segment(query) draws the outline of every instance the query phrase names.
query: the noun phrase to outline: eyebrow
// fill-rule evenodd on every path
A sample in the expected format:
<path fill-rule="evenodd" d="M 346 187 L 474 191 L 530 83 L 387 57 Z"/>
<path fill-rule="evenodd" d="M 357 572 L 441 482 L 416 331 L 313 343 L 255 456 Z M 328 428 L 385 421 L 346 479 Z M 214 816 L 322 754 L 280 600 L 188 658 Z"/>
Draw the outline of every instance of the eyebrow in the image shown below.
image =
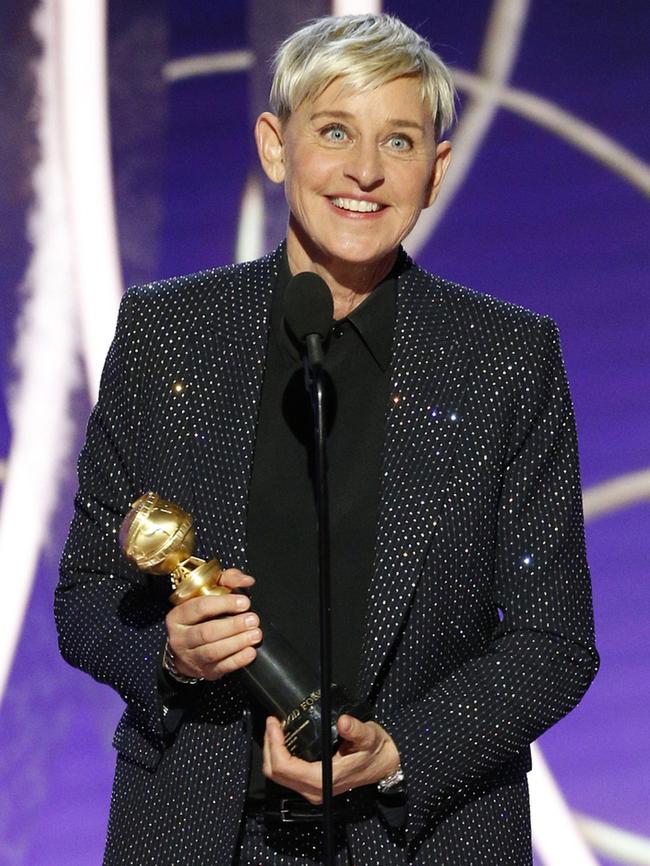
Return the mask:
<path fill-rule="evenodd" d="M 341 110 L 322 110 L 314 113 L 309 117 L 312 121 L 321 117 L 328 117 L 353 120 L 355 116 L 349 112 Z M 422 125 L 412 120 L 393 118 L 387 119 L 387 125 L 395 127 L 410 128 L 416 129 L 422 132 L 424 131 Z"/>

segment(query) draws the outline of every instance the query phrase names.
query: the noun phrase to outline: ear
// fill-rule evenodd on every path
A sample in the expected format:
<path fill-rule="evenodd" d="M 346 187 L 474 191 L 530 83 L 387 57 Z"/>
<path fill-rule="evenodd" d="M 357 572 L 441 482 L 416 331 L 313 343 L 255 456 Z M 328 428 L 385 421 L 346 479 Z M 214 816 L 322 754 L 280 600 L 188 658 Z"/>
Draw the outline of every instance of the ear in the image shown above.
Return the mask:
<path fill-rule="evenodd" d="M 281 122 L 278 117 L 269 112 L 264 112 L 258 118 L 255 125 L 255 137 L 258 154 L 264 172 L 271 181 L 277 183 L 283 182 L 285 176 L 284 159 L 284 147 Z"/>
<path fill-rule="evenodd" d="M 436 154 L 431 177 L 431 184 L 425 205 L 425 207 L 431 206 L 437 198 L 443 180 L 451 160 L 451 142 L 445 140 L 439 143 L 436 148 Z"/>

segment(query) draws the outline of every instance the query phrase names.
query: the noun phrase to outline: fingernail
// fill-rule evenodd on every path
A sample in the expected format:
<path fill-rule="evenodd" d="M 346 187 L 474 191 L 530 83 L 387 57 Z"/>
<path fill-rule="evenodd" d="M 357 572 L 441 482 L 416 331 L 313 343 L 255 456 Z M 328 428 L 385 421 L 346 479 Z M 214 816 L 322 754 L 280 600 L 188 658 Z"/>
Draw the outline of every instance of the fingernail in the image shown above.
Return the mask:
<path fill-rule="evenodd" d="M 351 721 L 350 717 L 340 718 L 340 728 L 344 732 L 348 732 L 351 727 Z"/>
<path fill-rule="evenodd" d="M 237 595 L 235 602 L 237 608 L 242 610 L 248 608 L 249 604 L 249 599 L 245 596 L 241 595 Z"/>

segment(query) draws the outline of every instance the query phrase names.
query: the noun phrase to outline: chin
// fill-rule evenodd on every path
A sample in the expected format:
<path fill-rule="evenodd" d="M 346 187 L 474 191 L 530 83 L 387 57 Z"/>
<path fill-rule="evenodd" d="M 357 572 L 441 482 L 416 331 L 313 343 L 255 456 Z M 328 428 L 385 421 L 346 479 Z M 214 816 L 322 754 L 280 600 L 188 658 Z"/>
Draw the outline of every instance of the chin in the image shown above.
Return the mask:
<path fill-rule="evenodd" d="M 386 249 L 377 250 L 376 248 L 370 249 L 366 247 L 354 245 L 348 247 L 331 249 L 322 248 L 325 255 L 332 260 L 351 265 L 374 265 L 392 256 L 396 253 L 397 247 L 393 247 Z"/>

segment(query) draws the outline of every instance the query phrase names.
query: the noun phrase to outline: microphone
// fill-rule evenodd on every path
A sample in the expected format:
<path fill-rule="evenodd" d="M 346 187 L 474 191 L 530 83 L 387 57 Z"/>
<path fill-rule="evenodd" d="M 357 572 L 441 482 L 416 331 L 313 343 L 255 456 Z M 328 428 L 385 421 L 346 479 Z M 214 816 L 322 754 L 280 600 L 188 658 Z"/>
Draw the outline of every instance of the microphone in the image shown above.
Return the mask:
<path fill-rule="evenodd" d="M 303 272 L 292 277 L 286 287 L 284 297 L 284 312 L 286 325 L 296 339 L 301 343 L 306 345 L 308 360 L 311 365 L 322 365 L 323 359 L 322 344 L 330 330 L 333 318 L 333 302 L 331 293 L 325 281 L 315 273 Z"/>

